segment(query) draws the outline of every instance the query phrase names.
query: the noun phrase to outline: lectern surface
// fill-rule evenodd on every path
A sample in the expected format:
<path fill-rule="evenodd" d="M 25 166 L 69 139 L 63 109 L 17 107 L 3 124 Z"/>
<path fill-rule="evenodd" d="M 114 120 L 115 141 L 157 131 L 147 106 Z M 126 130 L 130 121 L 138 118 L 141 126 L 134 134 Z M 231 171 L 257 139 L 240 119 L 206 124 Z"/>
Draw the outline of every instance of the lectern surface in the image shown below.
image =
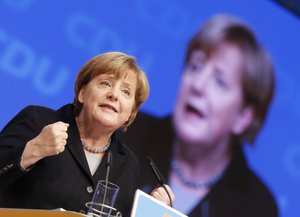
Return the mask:
<path fill-rule="evenodd" d="M 86 216 L 80 213 L 79 213 L 67 211 L 60 211 L 46 210 L 42 210 L 24 209 L 8 209 L 0 208 L 0 216 L 3 217 L 82 217 Z"/>

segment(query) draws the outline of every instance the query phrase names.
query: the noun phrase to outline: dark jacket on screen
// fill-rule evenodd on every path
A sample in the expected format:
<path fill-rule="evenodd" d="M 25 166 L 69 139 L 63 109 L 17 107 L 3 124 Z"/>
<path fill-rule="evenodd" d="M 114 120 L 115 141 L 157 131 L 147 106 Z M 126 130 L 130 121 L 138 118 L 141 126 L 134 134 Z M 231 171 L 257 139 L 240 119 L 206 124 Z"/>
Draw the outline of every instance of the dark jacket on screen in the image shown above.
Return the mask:
<path fill-rule="evenodd" d="M 234 156 L 223 176 L 216 184 L 212 186 L 208 194 L 194 207 L 190 213 L 185 213 L 190 217 L 277 217 L 278 213 L 277 206 L 273 197 L 269 190 L 257 176 L 252 172 L 248 166 L 243 152 L 241 147 L 236 147 L 234 151 Z M 150 156 L 158 166 L 165 178 L 167 178 L 170 171 L 170 165 L 172 154 L 172 146 L 174 137 L 174 133 L 172 127 L 171 116 L 161 119 L 153 117 L 144 113 L 139 113 L 134 123 L 129 127 L 127 132 L 121 134 L 121 140 L 130 145 L 130 149 L 134 151 L 140 162 L 142 174 L 138 179 L 138 186 L 142 189 L 149 189 L 158 184 L 146 160 L 147 156 Z M 180 195 L 175 195 L 175 197 L 180 197 Z"/>

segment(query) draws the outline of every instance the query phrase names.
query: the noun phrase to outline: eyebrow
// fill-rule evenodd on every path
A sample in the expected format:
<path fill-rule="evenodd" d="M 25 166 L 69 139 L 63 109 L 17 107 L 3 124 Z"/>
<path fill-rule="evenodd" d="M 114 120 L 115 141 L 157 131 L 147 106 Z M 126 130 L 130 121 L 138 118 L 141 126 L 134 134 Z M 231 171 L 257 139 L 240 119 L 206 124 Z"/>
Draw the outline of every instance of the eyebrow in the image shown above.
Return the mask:
<path fill-rule="evenodd" d="M 99 81 L 105 79 L 113 79 L 116 77 L 112 74 L 102 74 L 96 79 Z M 136 85 L 129 83 L 125 81 L 123 81 L 122 84 L 123 85 L 127 88 L 132 89 L 134 89 Z"/>

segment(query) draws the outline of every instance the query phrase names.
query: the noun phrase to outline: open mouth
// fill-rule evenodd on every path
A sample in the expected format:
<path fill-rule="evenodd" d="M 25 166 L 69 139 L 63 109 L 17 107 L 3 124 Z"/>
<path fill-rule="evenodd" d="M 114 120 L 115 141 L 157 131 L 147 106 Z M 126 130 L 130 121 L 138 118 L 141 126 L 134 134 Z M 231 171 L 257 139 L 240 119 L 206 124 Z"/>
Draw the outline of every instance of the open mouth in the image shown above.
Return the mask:
<path fill-rule="evenodd" d="M 104 104 L 100 105 L 100 107 L 109 109 L 117 113 L 117 109 L 114 107 L 108 104 Z"/>
<path fill-rule="evenodd" d="M 187 113 L 195 115 L 199 117 L 200 118 L 205 118 L 205 115 L 201 110 L 197 109 L 191 105 L 189 103 L 186 107 L 186 111 Z"/>

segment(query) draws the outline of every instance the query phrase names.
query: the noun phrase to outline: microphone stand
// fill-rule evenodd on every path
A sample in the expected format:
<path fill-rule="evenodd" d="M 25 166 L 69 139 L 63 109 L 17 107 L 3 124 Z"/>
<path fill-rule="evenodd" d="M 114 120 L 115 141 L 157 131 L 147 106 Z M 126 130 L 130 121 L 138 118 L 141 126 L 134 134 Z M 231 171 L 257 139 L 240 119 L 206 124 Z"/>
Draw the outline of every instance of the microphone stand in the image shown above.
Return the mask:
<path fill-rule="evenodd" d="M 173 206 L 170 194 L 165 185 L 166 183 L 166 182 L 163 176 L 154 162 L 151 158 L 152 157 L 147 157 L 148 162 L 151 169 L 159 184 L 163 187 L 167 194 L 169 199 L 170 205 L 172 208 Z"/>
<path fill-rule="evenodd" d="M 109 150 L 108 152 L 108 156 L 106 165 L 107 169 L 106 172 L 105 183 L 104 194 L 102 204 L 105 204 L 105 202 L 107 195 L 108 180 L 110 172 L 110 170 L 112 166 L 112 151 Z M 103 213 L 103 211 L 104 207 L 102 205 L 101 207 L 101 213 Z M 111 210 L 109 213 L 110 215 Z"/>

